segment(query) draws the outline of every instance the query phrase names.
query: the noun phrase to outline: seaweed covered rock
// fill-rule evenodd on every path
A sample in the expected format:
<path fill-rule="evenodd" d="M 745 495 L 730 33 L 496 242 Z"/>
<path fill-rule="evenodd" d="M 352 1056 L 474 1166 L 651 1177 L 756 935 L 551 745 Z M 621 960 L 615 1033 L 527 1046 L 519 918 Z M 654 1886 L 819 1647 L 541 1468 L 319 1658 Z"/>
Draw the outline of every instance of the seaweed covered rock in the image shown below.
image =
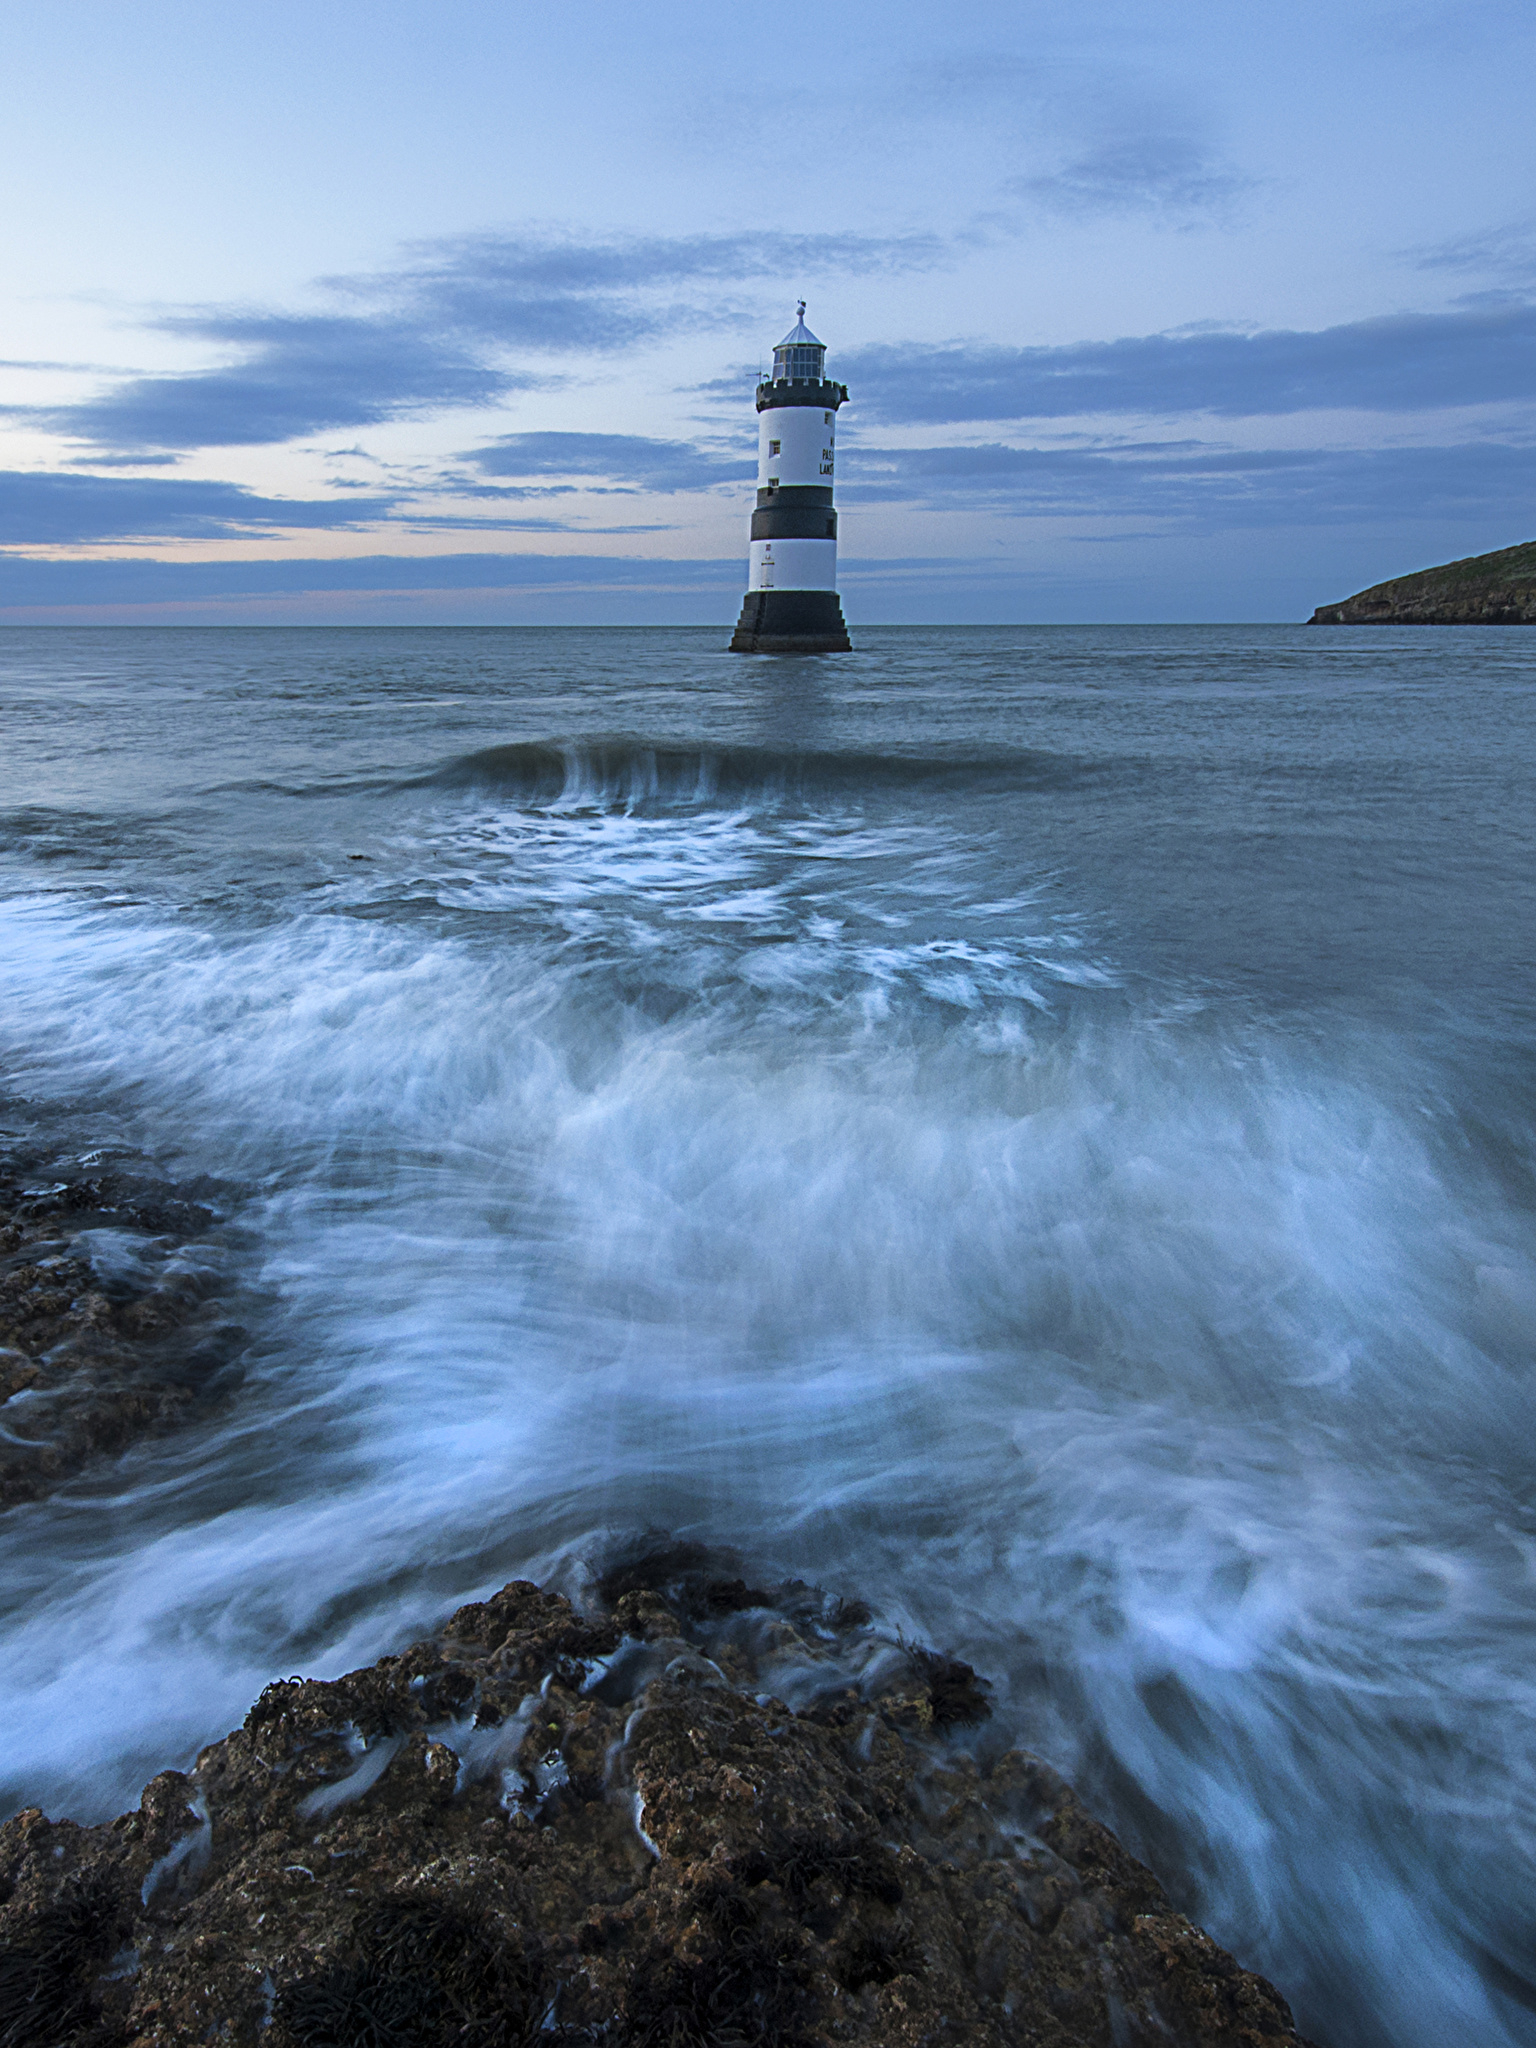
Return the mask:
<path fill-rule="evenodd" d="M 24 1811 L 0 1830 L 0 2044 L 12 2048 L 223 2042 L 313 2048 L 600 2042 L 632 2048 L 819 2048 L 836 2042 L 900 2048 L 936 2043 L 1279 2048 L 1297 2041 L 1284 2000 L 1192 1926 L 1047 1765 L 992 1736 L 986 1687 L 967 1666 L 881 1634 L 866 1611 L 798 1584 L 755 1589 L 686 1547 L 637 1558 L 599 1583 L 589 1615 L 527 1583 L 455 1613 L 438 1635 L 340 1680 L 281 1680 L 262 1693 L 242 1728 L 147 1787 L 138 1811 L 91 1829 Z"/>

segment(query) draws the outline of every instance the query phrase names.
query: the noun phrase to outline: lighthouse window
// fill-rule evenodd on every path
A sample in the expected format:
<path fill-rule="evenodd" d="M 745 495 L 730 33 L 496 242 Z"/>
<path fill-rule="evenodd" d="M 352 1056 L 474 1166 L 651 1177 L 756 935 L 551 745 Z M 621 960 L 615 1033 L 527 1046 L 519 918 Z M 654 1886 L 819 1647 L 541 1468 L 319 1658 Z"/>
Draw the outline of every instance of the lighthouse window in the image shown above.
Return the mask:
<path fill-rule="evenodd" d="M 824 424 L 829 425 L 833 425 L 834 416 L 832 412 L 824 412 Z"/>
<path fill-rule="evenodd" d="M 775 456 L 779 455 L 781 451 L 781 442 L 778 440 L 771 440 L 769 444 L 769 451 L 770 455 Z"/>

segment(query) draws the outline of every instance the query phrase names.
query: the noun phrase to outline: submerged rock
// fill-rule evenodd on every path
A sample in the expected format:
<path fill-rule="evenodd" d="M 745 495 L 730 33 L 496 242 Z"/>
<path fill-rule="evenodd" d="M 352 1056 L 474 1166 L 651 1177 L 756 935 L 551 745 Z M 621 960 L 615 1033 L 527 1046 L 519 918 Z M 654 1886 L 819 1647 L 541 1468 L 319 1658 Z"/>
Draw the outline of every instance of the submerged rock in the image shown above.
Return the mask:
<path fill-rule="evenodd" d="M 607 1577 L 589 1616 L 527 1582 L 457 1611 L 438 1635 L 337 1681 L 290 1679 L 268 1686 L 238 1731 L 147 1786 L 138 1811 L 89 1829 L 26 1810 L 0 1829 L 0 2042 L 11 2048 L 262 2041 L 276 2048 L 585 2042 L 658 2048 L 937 2043 L 1278 2048 L 1298 2041 L 1282 1997 L 1193 1926 L 1046 1764 L 989 1738 L 987 1689 L 969 1667 L 878 1634 L 867 1613 L 795 1583 L 765 1591 L 712 1570 L 705 1552 L 671 1548 Z"/>
<path fill-rule="evenodd" d="M 241 1333 L 222 1318 L 211 1298 L 209 1261 L 188 1253 L 214 1220 L 211 1209 L 170 1189 L 120 1173 L 75 1174 L 63 1180 L 43 1173 L 0 1175 L 0 1509 L 41 1497 L 97 1459 L 120 1452 L 137 1439 L 176 1427 L 193 1415 L 233 1356 Z"/>

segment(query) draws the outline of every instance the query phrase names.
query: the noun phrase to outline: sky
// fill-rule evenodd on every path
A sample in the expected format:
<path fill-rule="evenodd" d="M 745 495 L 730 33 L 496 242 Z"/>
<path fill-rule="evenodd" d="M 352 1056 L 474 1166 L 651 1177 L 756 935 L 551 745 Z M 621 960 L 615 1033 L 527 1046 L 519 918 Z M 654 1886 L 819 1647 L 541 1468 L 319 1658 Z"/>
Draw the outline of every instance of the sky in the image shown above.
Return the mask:
<path fill-rule="evenodd" d="M 500 2 L 62 0 L 9 15 L 0 174 L 6 196 L 0 372 L 0 621 L 52 623 L 721 623 L 739 608 L 755 468 L 754 379 L 803 298 L 850 402 L 839 415 L 840 581 L 850 623 L 1293 620 L 1382 578 L 1536 537 L 1536 11 L 1527 6 L 1294 1 L 1270 11 L 1199 1 L 807 7 Z"/>

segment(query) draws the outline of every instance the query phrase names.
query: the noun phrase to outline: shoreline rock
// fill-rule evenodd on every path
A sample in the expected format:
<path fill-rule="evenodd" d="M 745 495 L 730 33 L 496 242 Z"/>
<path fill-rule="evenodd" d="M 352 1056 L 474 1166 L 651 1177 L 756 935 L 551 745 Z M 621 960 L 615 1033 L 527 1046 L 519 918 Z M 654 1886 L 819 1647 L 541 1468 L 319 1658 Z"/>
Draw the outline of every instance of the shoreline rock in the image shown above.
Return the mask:
<path fill-rule="evenodd" d="M 641 2048 L 928 2044 L 1289 2048 L 1299 2041 L 1283 1998 L 1190 1923 L 1049 1766 L 995 1736 L 985 1683 L 966 1665 L 881 1633 L 862 1604 L 836 1601 L 799 1582 L 754 1589 L 708 1552 L 672 1545 L 634 1559 L 599 1582 L 590 1616 L 525 1581 L 457 1611 L 436 1635 L 339 1680 L 285 1679 L 268 1686 L 240 1729 L 147 1786 L 138 1811 L 93 1828 L 26 1810 L 0 1828 L 0 2040 L 9 2048 L 115 2048 L 208 2041 L 287 2048 L 597 2042 Z"/>
<path fill-rule="evenodd" d="M 176 1429 L 199 1413 L 244 1336 L 216 1307 L 207 1261 L 189 1255 L 216 1220 L 205 1200 L 118 1170 L 22 1172 L 14 1161 L 0 1179 L 0 1508 L 45 1497 L 59 1484 L 140 1439 Z M 107 1273 L 82 1234 L 109 1231 L 118 1256 Z"/>
<path fill-rule="evenodd" d="M 1536 541 L 1470 558 L 1465 558 L 1373 586 L 1338 604 L 1319 606 L 1308 624 L 1536 624 Z"/>

